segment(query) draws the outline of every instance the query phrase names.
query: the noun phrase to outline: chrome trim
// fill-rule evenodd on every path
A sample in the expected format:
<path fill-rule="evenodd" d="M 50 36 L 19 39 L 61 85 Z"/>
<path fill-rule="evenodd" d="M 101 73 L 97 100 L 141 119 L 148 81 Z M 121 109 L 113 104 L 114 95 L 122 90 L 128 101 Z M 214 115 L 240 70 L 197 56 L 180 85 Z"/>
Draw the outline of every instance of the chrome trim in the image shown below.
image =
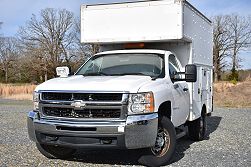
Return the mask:
<path fill-rule="evenodd" d="M 38 93 L 38 101 L 37 102 L 40 102 L 42 98 L 41 93 L 42 92 L 37 91 L 33 91 L 32 98 L 32 102 L 35 102 L 34 99 L 34 93 Z"/>
<path fill-rule="evenodd" d="M 121 105 L 119 106 L 94 106 L 88 105 L 83 108 L 76 108 L 72 106 L 68 105 L 56 105 L 52 104 L 54 105 L 48 104 L 41 104 L 42 107 L 49 107 L 62 108 L 73 109 L 77 110 L 88 109 L 121 109 Z"/>
<path fill-rule="evenodd" d="M 45 92 L 49 92 L 62 93 L 94 93 L 92 94 L 97 93 L 116 93 L 127 94 L 130 92 L 126 91 L 105 91 L 89 90 L 38 90 L 37 92 L 41 93 Z"/>
<path fill-rule="evenodd" d="M 89 121 L 91 122 L 84 121 L 86 122 L 73 122 L 75 123 L 68 121 L 51 121 L 45 120 L 39 119 L 41 120 L 34 120 L 34 123 L 50 125 L 56 126 L 60 126 L 77 127 L 104 127 L 102 126 L 110 127 L 119 126 L 123 126 L 125 125 L 125 121 L 109 121 L 109 122 L 107 121 L 103 122 L 105 121 L 100 122 L 94 121 L 96 122 Z"/>
<path fill-rule="evenodd" d="M 42 115 L 40 120 L 42 120 L 46 122 L 52 122 L 63 123 L 67 123 L 71 124 L 74 123 L 78 124 L 78 123 L 80 124 L 91 122 L 95 124 L 99 123 L 118 122 L 123 122 L 127 121 L 125 119 L 117 118 L 91 118 L 93 119 L 85 118 L 74 118 L 58 117 L 54 117 L 50 116 L 42 117 Z"/>
<path fill-rule="evenodd" d="M 119 121 L 124 120 L 120 118 L 122 117 L 116 118 L 79 118 L 75 117 L 77 118 L 73 117 L 74 118 L 68 117 L 64 117 L 50 116 L 44 115 L 42 112 L 41 114 L 41 118 L 43 119 L 57 121 L 64 121 L 75 122 L 73 123 L 77 122 L 90 121 L 88 120 L 100 121 L 104 120 L 113 121 Z"/>
<path fill-rule="evenodd" d="M 43 113 L 43 107 L 56 107 L 60 108 L 61 106 L 63 109 L 63 106 L 58 105 L 53 105 L 47 104 L 45 105 L 40 103 L 39 110 L 40 117 L 43 119 L 59 121 L 68 121 L 75 122 L 88 121 L 92 120 L 101 121 L 105 120 L 112 121 L 120 121 L 125 119 L 126 114 L 124 110 L 124 106 L 123 105 L 117 106 L 89 106 L 84 109 L 120 109 L 120 117 L 118 118 L 78 118 L 72 117 L 74 118 L 69 117 L 65 117 L 49 116 Z M 64 108 L 75 109 L 71 106 L 66 106 L 68 107 L 64 107 Z"/>
<path fill-rule="evenodd" d="M 141 115 L 134 115 L 128 116 L 126 121 L 126 125 L 130 125 L 136 123 L 140 121 L 150 120 L 157 119 L 158 117 L 158 113 L 151 113 L 153 114 Z"/>
<path fill-rule="evenodd" d="M 93 94 L 98 93 L 118 93 L 122 94 L 122 99 L 119 101 L 81 101 L 81 103 L 85 104 L 84 110 L 85 109 L 120 109 L 121 113 L 120 117 L 118 118 L 75 118 L 63 117 L 49 116 L 45 115 L 42 111 L 43 107 L 56 107 L 60 108 L 77 109 L 71 104 L 77 101 L 75 100 L 64 101 L 58 100 L 42 100 L 42 96 L 41 95 L 41 100 L 39 104 L 39 113 L 41 114 L 41 118 L 54 120 L 70 120 L 75 122 L 87 120 L 105 120 L 103 119 L 112 120 L 122 120 L 126 118 L 127 112 L 127 107 L 129 96 L 129 92 L 125 91 L 109 91 L 111 92 L 103 91 L 90 91 L 70 90 L 72 91 L 66 90 L 40 90 L 39 93 L 42 94 L 43 92 L 60 93 L 84 93 L 88 94 L 89 93 Z"/>
<path fill-rule="evenodd" d="M 124 104 L 128 104 L 129 98 L 129 93 L 123 93 L 122 95 L 122 99 L 121 103 Z"/>
<path fill-rule="evenodd" d="M 106 101 L 81 101 L 87 105 L 93 104 L 100 105 L 119 105 L 124 104 L 120 101 L 110 101 L 112 102 L 108 101 L 110 102 Z M 41 100 L 42 103 L 58 104 L 64 104 L 68 105 L 66 104 L 70 105 L 76 101 L 78 100 L 72 101 L 73 100 L 69 101 L 51 100 Z"/>

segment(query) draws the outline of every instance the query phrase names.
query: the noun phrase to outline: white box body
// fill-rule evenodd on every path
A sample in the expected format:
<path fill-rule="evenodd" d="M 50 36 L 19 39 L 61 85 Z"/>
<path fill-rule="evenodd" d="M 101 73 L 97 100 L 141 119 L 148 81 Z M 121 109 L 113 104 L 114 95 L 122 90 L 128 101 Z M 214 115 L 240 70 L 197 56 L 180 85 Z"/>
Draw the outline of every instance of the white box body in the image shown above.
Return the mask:
<path fill-rule="evenodd" d="M 140 42 L 163 42 L 169 45 L 179 42 L 183 42 L 187 44 L 192 44 L 188 54 L 189 58 L 186 56 L 185 60 L 191 58 L 190 63 L 206 64 L 207 65 L 212 66 L 212 28 L 211 22 L 203 15 L 191 5 L 185 1 L 181 0 L 159 0 L 155 1 L 132 2 L 128 3 L 107 4 L 93 5 L 81 5 L 81 42 L 84 43 L 107 44 L 112 44 Z M 161 49 L 168 50 L 168 48 L 163 48 Z"/>

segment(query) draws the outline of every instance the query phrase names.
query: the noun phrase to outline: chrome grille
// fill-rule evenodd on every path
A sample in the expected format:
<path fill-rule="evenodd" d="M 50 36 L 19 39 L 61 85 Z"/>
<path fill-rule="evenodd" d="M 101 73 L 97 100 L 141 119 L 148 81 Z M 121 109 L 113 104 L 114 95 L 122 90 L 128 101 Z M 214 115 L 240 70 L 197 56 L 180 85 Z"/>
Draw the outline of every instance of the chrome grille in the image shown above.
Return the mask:
<path fill-rule="evenodd" d="M 43 107 L 43 114 L 47 116 L 61 117 L 76 118 L 119 118 L 121 113 L 120 110 L 121 109 L 87 109 L 75 110 L 71 108 L 67 108 L 51 107 Z"/>
<path fill-rule="evenodd" d="M 92 119 L 90 118 L 101 119 L 123 119 L 126 117 L 127 101 L 128 94 L 118 93 L 98 93 L 66 92 L 41 92 L 40 112 L 42 118 L 64 119 L 73 118 Z"/>
<path fill-rule="evenodd" d="M 122 93 L 68 93 L 50 92 L 43 92 L 42 95 L 42 100 L 51 100 L 68 101 L 80 100 L 87 101 L 121 101 L 122 99 Z"/>

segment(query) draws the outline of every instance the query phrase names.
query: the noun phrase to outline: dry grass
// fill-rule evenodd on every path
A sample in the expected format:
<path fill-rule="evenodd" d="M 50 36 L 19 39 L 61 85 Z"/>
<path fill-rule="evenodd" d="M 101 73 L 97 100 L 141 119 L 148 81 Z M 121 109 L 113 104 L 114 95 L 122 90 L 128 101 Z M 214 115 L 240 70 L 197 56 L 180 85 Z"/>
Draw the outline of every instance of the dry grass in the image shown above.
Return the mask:
<path fill-rule="evenodd" d="M 237 108 L 246 107 L 251 107 L 251 80 L 250 78 L 243 82 L 239 82 L 235 85 L 231 83 L 227 82 L 219 82 L 214 84 L 214 103 L 216 106 L 227 107 L 239 107 Z"/>
<path fill-rule="evenodd" d="M 36 86 L 37 85 L 25 84 L 19 84 L 21 85 L 13 84 L 0 84 L 0 97 L 9 99 L 24 100 L 32 100 L 32 94 Z"/>
<path fill-rule="evenodd" d="M 239 82 L 235 85 L 229 82 L 220 82 L 214 83 L 214 104 L 215 106 L 228 107 L 251 107 L 251 78 L 248 78 L 247 80 L 243 82 Z M 37 85 L 25 84 L 18 85 L 16 84 L 1 84 L 0 82 L 0 98 L 14 99 L 17 100 L 32 100 L 32 94 L 36 86 Z"/>

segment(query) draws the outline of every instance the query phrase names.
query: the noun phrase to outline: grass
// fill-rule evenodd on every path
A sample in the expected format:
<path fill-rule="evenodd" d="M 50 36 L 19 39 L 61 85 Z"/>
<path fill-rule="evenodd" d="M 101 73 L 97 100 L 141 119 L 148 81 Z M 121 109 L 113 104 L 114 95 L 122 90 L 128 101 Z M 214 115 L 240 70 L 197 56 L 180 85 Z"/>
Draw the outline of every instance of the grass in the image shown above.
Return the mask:
<path fill-rule="evenodd" d="M 225 107 L 242 108 L 240 107 L 250 108 L 251 106 L 251 78 L 250 78 L 246 80 L 246 81 L 235 84 L 228 82 L 220 82 L 214 83 L 214 105 L 217 106 L 221 107 Z M 0 98 L 19 100 L 32 100 L 32 94 L 36 86 L 37 85 L 27 84 L 1 84 L 0 82 Z"/>
<path fill-rule="evenodd" d="M 236 84 L 235 84 L 228 82 L 219 82 L 214 84 L 214 104 L 215 106 L 226 107 L 241 108 L 245 107 L 246 108 L 250 108 L 251 106 L 251 79 L 249 79 L 243 82 L 239 82 Z"/>
<path fill-rule="evenodd" d="M 1 84 L 0 82 L 0 97 L 8 99 L 23 100 L 32 100 L 32 94 L 36 86 L 37 85 L 25 84 Z"/>

